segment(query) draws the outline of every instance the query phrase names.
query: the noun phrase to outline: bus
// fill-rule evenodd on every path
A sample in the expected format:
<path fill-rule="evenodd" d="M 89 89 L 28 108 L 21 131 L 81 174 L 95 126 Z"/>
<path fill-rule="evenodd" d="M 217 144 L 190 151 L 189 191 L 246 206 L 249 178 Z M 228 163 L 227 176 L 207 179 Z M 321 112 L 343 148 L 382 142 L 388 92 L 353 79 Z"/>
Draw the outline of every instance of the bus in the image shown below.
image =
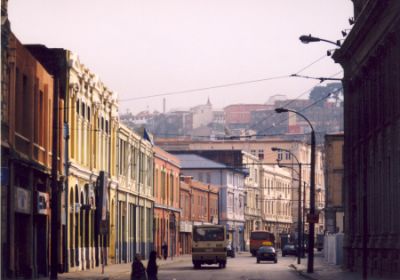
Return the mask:
<path fill-rule="evenodd" d="M 192 246 L 192 261 L 195 269 L 200 268 L 202 264 L 218 264 L 220 268 L 225 268 L 227 260 L 227 239 L 225 226 L 209 224 L 210 225 L 194 225 L 192 237 L 193 237 Z"/>
<path fill-rule="evenodd" d="M 267 231 L 263 231 L 259 230 L 260 231 L 252 231 L 250 235 L 250 251 L 253 257 L 254 256 L 255 256 L 259 247 L 264 246 L 275 246 L 275 237 L 273 233 Z"/>

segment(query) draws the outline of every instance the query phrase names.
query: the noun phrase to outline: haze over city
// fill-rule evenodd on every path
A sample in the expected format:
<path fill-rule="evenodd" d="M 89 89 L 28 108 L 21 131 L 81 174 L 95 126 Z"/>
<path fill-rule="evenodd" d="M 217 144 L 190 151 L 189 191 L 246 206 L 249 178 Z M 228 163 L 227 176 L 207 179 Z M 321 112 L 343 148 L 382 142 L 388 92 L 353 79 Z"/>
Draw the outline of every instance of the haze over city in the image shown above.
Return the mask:
<path fill-rule="evenodd" d="M 334 45 L 320 44 L 303 45 L 297 38 L 303 34 L 311 34 L 332 40 L 342 39 L 341 31 L 349 27 L 348 19 L 352 14 L 352 2 L 347 0 L 267 1 L 119 1 L 112 3 L 108 1 L 53 1 L 49 0 L 33 1 L 14 0 L 9 2 L 9 16 L 13 30 L 23 44 L 43 44 L 47 46 L 69 49 L 78 55 L 81 61 L 100 77 L 105 84 L 119 95 L 120 112 L 130 111 L 135 113 L 145 110 L 162 110 L 162 96 L 149 98 L 149 96 L 195 89 L 210 89 L 166 96 L 167 111 L 176 108 L 185 108 L 206 103 L 209 96 L 214 108 L 220 108 L 235 103 L 265 103 L 272 95 L 283 94 L 293 99 L 304 93 L 301 98 L 307 98 L 307 91 L 320 82 L 315 80 L 283 77 L 295 73 L 321 58 L 318 62 L 304 70 L 301 74 L 322 77 L 331 76 L 342 77 L 341 69 L 325 52 Z M 255 80 L 263 81 L 223 87 L 219 86 Z"/>

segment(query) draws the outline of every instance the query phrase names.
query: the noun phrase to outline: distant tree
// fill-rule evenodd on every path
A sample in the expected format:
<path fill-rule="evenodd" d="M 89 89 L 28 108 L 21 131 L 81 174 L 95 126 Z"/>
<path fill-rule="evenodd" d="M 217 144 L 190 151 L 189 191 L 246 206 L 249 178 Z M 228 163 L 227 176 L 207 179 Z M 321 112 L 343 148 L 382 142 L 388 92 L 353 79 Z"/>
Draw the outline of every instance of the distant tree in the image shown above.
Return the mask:
<path fill-rule="evenodd" d="M 340 82 L 330 83 L 325 86 L 317 86 L 312 89 L 309 95 L 309 100 L 313 101 L 314 102 L 321 101 L 316 104 L 316 106 L 323 106 L 324 103 L 327 102 L 328 98 L 324 99 L 329 93 L 332 93 L 332 97 L 336 99 L 336 102 L 339 98 L 339 94 L 343 91 L 339 89 L 341 89 L 342 85 Z"/>

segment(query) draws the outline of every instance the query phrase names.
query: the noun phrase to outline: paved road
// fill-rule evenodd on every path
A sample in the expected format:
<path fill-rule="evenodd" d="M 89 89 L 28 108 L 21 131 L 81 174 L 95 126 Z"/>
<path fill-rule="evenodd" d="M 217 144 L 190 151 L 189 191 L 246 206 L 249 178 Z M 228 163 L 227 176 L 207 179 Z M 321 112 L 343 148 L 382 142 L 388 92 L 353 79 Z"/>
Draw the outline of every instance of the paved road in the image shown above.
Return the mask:
<path fill-rule="evenodd" d="M 184 280 L 188 279 L 193 280 L 260 280 L 276 280 L 281 279 L 293 280 L 304 279 L 293 271 L 293 269 L 288 267 L 292 263 L 294 263 L 294 257 L 279 257 L 277 265 L 272 262 L 262 262 L 259 264 L 256 263 L 256 259 L 248 254 L 241 254 L 234 258 L 229 258 L 226 269 L 220 269 L 215 265 L 205 265 L 200 269 L 194 269 L 190 260 L 177 263 L 173 263 L 160 267 L 159 272 L 159 280 Z M 119 279 L 129 279 L 129 275 L 120 275 Z"/>

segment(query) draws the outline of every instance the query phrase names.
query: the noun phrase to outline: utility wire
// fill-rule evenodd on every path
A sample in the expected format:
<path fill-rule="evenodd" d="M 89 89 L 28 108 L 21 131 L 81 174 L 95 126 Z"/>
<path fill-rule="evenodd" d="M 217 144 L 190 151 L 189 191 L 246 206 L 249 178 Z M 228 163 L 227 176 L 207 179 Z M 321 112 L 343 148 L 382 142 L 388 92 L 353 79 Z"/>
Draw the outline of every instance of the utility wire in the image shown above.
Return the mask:
<path fill-rule="evenodd" d="M 342 90 L 344 88 L 340 87 L 334 91 L 327 94 L 327 95 L 320 99 L 312 103 L 304 108 L 300 110 L 297 111 L 299 112 L 303 112 L 308 109 L 314 106 L 320 102 L 328 98 L 333 94 Z M 289 117 L 285 118 L 279 122 L 277 123 L 280 124 L 285 121 L 289 119 L 291 117 L 287 116 Z M 275 126 L 271 126 L 266 129 L 263 131 L 268 131 L 270 129 L 274 127 Z"/>
<path fill-rule="evenodd" d="M 135 97 L 124 99 L 119 100 L 119 102 L 124 102 L 128 101 L 144 99 L 156 97 L 174 95 L 204 91 L 212 89 L 222 88 L 235 86 L 254 83 L 280 79 L 288 78 L 291 76 L 289 75 L 284 75 L 282 76 L 278 76 L 260 79 L 254 80 L 244 81 L 225 84 L 218 85 L 214 86 L 199 88 L 192 89 L 179 91 L 170 92 L 157 94 L 144 96 Z"/>
<path fill-rule="evenodd" d="M 307 93 L 308 93 L 315 87 L 322 83 L 322 81 L 318 82 L 320 83 L 317 83 L 310 88 L 305 91 L 304 91 L 297 96 L 293 99 L 283 105 L 282 106 L 282 107 L 286 107 L 293 103 L 294 102 Z M 251 125 L 248 129 L 252 129 L 259 125 L 261 122 L 268 118 L 273 116 L 275 113 L 274 111 L 262 119 L 255 124 Z M 341 71 L 338 72 L 330 76 L 329 78 L 332 78 L 336 76 L 341 73 L 343 72 Z M 278 122 L 281 123 L 283 122 Z M 299 73 L 298 71 L 297 73 Z"/>
<path fill-rule="evenodd" d="M 145 99 L 150 98 L 164 96 L 174 95 L 204 91 L 212 89 L 215 89 L 235 86 L 247 84 L 257 83 L 266 81 L 282 79 L 291 77 L 291 75 L 280 75 L 282 76 L 278 76 L 246 81 L 236 82 L 224 84 L 213 86 L 198 88 L 179 91 L 168 92 L 164 93 L 135 97 L 118 100 L 120 102 L 124 102 L 128 101 Z M 323 55 L 311 63 L 302 68 L 295 73 L 298 74 L 325 58 L 327 57 L 327 55 Z"/>

